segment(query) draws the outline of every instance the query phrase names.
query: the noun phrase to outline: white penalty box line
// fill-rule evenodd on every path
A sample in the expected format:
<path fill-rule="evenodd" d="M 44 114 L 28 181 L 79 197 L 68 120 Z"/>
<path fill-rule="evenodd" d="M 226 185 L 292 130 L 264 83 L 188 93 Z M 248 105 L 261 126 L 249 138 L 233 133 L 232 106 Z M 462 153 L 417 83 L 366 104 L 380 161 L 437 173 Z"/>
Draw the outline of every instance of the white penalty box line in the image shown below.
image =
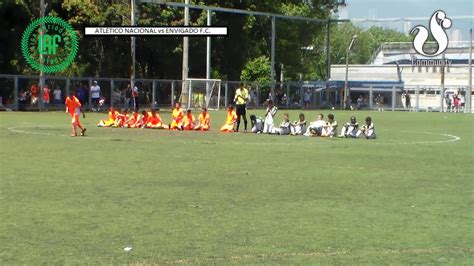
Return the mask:
<path fill-rule="evenodd" d="M 147 26 L 84 26 L 84 32 L 85 36 L 228 36 L 228 26 L 165 26 L 161 27 Z"/>

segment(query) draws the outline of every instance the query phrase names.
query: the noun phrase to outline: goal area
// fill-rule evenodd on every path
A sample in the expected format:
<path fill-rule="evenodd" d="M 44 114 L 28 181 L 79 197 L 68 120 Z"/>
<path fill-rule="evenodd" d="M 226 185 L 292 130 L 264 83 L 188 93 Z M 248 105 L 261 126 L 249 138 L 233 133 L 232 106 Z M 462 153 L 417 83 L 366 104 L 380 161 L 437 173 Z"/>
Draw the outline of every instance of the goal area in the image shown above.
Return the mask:
<path fill-rule="evenodd" d="M 219 110 L 220 106 L 221 90 L 221 80 L 217 79 L 206 79 L 190 78 L 186 80 L 186 85 L 188 89 L 188 108 L 199 109 L 205 107 L 211 110 Z"/>

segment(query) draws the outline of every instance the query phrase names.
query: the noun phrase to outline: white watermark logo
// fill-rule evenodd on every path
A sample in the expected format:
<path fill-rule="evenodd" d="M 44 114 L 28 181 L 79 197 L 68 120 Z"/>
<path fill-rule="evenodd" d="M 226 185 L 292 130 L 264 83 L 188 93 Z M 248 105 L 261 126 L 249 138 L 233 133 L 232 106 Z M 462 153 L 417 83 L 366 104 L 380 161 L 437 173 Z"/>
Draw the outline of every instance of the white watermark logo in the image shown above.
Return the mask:
<path fill-rule="evenodd" d="M 431 57 L 439 55 L 447 49 L 448 45 L 448 37 L 444 29 L 450 28 L 452 24 L 451 20 L 446 15 L 444 11 L 438 10 L 431 16 L 429 28 L 430 28 L 429 32 L 427 28 L 421 25 L 419 25 L 413 28 L 410 33 L 415 35 L 414 39 L 413 44 L 414 49 L 420 54 L 424 56 Z M 422 49 L 429 36 L 430 33 L 438 44 L 438 48 L 436 52 L 432 53 L 427 53 Z"/>

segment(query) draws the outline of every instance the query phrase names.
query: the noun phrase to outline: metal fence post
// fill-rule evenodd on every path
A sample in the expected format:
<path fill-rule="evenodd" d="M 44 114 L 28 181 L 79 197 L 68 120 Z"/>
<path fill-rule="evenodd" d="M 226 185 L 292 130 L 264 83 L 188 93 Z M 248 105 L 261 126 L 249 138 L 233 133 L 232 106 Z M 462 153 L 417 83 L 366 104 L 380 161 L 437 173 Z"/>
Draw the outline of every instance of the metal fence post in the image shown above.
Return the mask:
<path fill-rule="evenodd" d="M 151 105 L 153 109 L 156 108 L 156 88 L 157 84 L 156 80 L 153 80 L 152 83 L 152 105 Z"/>
<path fill-rule="evenodd" d="M 228 104 L 228 82 L 226 82 L 225 85 L 225 105 L 227 108 Z"/>
<path fill-rule="evenodd" d="M 171 108 L 173 108 L 175 104 L 175 81 L 172 81 L 171 84 Z"/>
<path fill-rule="evenodd" d="M 392 111 L 395 111 L 396 99 L 396 90 L 394 85 L 392 88 L 392 108 L 391 106 Z"/>
<path fill-rule="evenodd" d="M 443 112 L 444 108 L 444 97 L 443 97 L 445 90 L 444 85 L 442 85 L 440 89 L 440 112 Z"/>
<path fill-rule="evenodd" d="M 415 90 L 416 100 L 416 112 L 419 112 L 419 86 L 417 86 Z"/>
<path fill-rule="evenodd" d="M 115 88 L 114 80 L 110 80 L 110 107 L 113 107 L 114 105 L 114 88 L 115 90 L 114 86 Z"/>
<path fill-rule="evenodd" d="M 18 80 L 18 76 L 15 76 L 14 79 L 14 89 L 13 93 L 14 99 L 14 110 L 17 111 L 18 111 L 19 107 L 18 98 L 18 91 L 19 93 L 18 88 L 19 83 Z"/>
<path fill-rule="evenodd" d="M 369 88 L 369 109 L 372 109 L 373 107 L 373 88 L 371 85 Z"/>
<path fill-rule="evenodd" d="M 92 108 L 92 101 L 91 92 L 90 88 L 92 87 L 92 78 L 89 78 L 89 86 L 90 87 L 86 88 L 86 90 L 88 93 L 88 98 L 89 108 L 92 112 L 93 111 Z"/>
<path fill-rule="evenodd" d="M 69 96 L 70 90 L 70 79 L 68 78 L 66 79 L 65 96 L 62 98 L 65 98 Z"/>
<path fill-rule="evenodd" d="M 260 95 L 259 86 L 257 83 L 256 88 L 256 96 L 257 94 L 256 101 L 256 108 L 258 108 L 260 103 Z"/>

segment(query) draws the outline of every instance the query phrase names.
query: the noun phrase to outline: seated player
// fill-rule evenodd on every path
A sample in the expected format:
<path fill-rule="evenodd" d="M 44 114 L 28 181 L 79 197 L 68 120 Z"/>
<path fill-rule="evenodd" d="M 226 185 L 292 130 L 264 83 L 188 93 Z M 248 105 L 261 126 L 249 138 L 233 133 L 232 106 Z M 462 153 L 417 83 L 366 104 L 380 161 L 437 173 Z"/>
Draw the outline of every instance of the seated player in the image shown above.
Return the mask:
<path fill-rule="evenodd" d="M 183 125 L 183 121 L 184 113 L 183 108 L 182 110 L 181 105 L 178 101 L 176 104 L 175 102 L 175 107 L 172 111 L 172 119 L 173 119 L 169 127 L 170 130 L 181 130 Z"/>
<path fill-rule="evenodd" d="M 207 110 L 207 108 L 203 107 L 201 112 L 198 117 L 198 123 L 195 127 L 194 129 L 197 130 L 204 131 L 208 131 L 210 128 L 210 116 Z"/>
<path fill-rule="evenodd" d="M 252 114 L 250 117 L 251 125 L 251 132 L 259 134 L 263 132 L 264 124 L 264 119 L 260 117 L 256 116 Z"/>
<path fill-rule="evenodd" d="M 317 117 L 316 121 L 311 122 L 307 129 L 305 134 L 303 135 L 306 136 L 321 136 L 323 127 L 326 123 L 323 119 L 323 114 L 319 114 Z"/>
<path fill-rule="evenodd" d="M 130 128 L 135 128 L 137 123 L 140 119 L 140 116 L 138 112 L 134 110 L 131 116 L 129 116 L 128 120 L 125 121 L 123 127 Z"/>
<path fill-rule="evenodd" d="M 274 128 L 274 119 L 273 119 L 278 110 L 278 108 L 277 107 L 273 105 L 273 101 L 272 100 L 268 100 L 267 103 L 267 107 L 265 115 L 264 126 L 263 132 L 261 133 L 272 133 Z"/>
<path fill-rule="evenodd" d="M 289 115 L 288 113 L 284 113 L 283 118 L 283 120 L 278 128 L 274 128 L 273 133 L 273 134 L 284 135 L 289 135 L 291 132 L 290 126 Z"/>
<path fill-rule="evenodd" d="M 79 118 L 81 112 L 83 116 L 83 118 L 85 118 L 85 114 L 82 108 L 82 106 L 80 102 L 76 96 L 75 95 L 73 91 L 71 91 L 69 97 L 67 97 L 65 102 L 66 108 L 66 113 L 70 112 L 69 113 L 71 117 L 72 128 L 72 132 L 71 136 L 75 137 L 76 135 L 77 137 L 77 132 L 76 128 L 79 127 L 81 130 L 81 136 L 85 135 L 86 128 L 81 124 Z"/>
<path fill-rule="evenodd" d="M 186 111 L 186 115 L 183 118 L 183 124 L 182 129 L 185 130 L 193 130 L 194 128 L 194 123 L 195 119 L 190 108 Z"/>
<path fill-rule="evenodd" d="M 329 114 L 328 116 L 328 120 L 325 125 L 323 125 L 321 136 L 324 137 L 330 137 L 330 138 L 334 137 L 337 133 L 337 121 L 334 120 L 334 116 L 333 114 Z"/>
<path fill-rule="evenodd" d="M 124 109 L 121 114 L 120 112 L 117 116 L 114 124 L 113 127 L 123 127 L 125 123 L 129 118 L 129 116 L 127 112 L 127 109 Z"/>
<path fill-rule="evenodd" d="M 300 113 L 299 116 L 299 120 L 298 120 L 294 122 L 290 125 L 291 133 L 291 135 L 301 135 L 305 133 L 306 129 L 306 124 L 305 117 L 303 113 Z"/>
<path fill-rule="evenodd" d="M 355 116 L 351 116 L 350 121 L 350 122 L 345 123 L 342 127 L 341 132 L 339 136 L 340 137 L 353 138 L 357 138 L 357 134 L 359 130 L 359 126 Z"/>
<path fill-rule="evenodd" d="M 100 120 L 97 126 L 102 127 L 110 127 L 114 125 L 119 114 L 113 107 L 111 107 L 108 113 L 108 119 L 106 120 Z"/>
<path fill-rule="evenodd" d="M 220 128 L 220 131 L 223 132 L 234 132 L 234 129 L 237 117 L 236 113 L 233 106 L 231 105 L 229 105 L 227 109 L 227 115 L 225 124 Z"/>
<path fill-rule="evenodd" d="M 365 120 L 366 122 L 357 133 L 357 137 L 359 137 L 362 133 L 366 138 L 367 139 L 376 139 L 376 136 L 374 124 L 373 125 L 371 117 L 367 117 Z"/>
<path fill-rule="evenodd" d="M 142 114 L 137 122 L 136 121 L 135 128 L 145 128 L 148 123 L 149 123 L 151 116 L 151 112 L 148 112 L 144 110 L 143 109 Z"/>
<path fill-rule="evenodd" d="M 146 128 L 157 129 L 167 129 L 168 127 L 168 125 L 163 124 L 161 118 L 154 108 L 149 115 L 150 116 L 149 120 L 146 125 Z"/>

